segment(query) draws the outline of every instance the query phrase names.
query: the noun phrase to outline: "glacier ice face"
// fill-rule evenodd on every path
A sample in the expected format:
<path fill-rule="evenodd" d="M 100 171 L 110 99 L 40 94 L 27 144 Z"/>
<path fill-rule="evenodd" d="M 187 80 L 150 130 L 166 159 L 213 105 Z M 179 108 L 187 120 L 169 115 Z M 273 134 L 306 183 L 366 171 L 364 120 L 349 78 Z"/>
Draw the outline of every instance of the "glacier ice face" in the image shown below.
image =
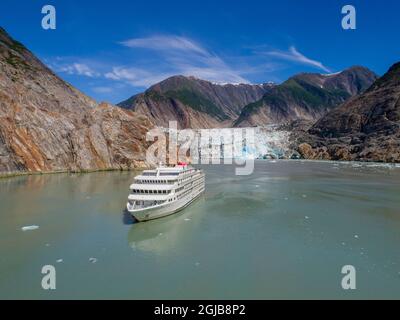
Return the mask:
<path fill-rule="evenodd" d="M 199 163 L 199 159 L 227 159 L 231 158 L 250 159 L 268 159 L 291 158 L 291 153 L 289 141 L 290 132 L 285 130 L 280 130 L 277 126 L 272 125 L 264 127 L 242 128 L 201 129 L 190 130 L 193 135 L 190 152 L 192 159 Z M 179 138 L 181 134 L 187 136 L 188 129 L 183 130 L 168 131 Z"/>
<path fill-rule="evenodd" d="M 257 159 L 262 158 L 275 159 L 284 157 L 289 148 L 289 132 L 280 130 L 272 126 L 270 127 L 244 128 L 239 130 L 243 130 L 243 140 L 237 139 L 232 143 L 233 151 L 235 149 L 234 158 Z M 238 130 L 239 129 L 223 129 L 226 135 L 232 134 L 233 130 Z M 247 132 L 251 132 L 254 136 L 253 139 L 247 140 Z M 202 147 L 206 147 L 203 144 Z"/>

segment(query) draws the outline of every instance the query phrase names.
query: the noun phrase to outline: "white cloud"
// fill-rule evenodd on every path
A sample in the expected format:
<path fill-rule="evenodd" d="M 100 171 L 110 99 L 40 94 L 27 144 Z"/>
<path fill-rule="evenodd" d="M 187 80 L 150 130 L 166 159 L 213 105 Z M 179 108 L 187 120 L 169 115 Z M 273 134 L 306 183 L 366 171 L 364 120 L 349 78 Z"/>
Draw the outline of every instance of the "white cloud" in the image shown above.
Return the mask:
<path fill-rule="evenodd" d="M 148 87 L 158 82 L 159 82 L 172 75 L 173 74 L 165 74 L 153 72 L 150 72 L 146 70 L 137 68 L 121 67 L 113 67 L 112 71 L 105 73 L 104 76 L 107 79 L 124 82 L 129 84 L 135 87 Z"/>
<path fill-rule="evenodd" d="M 93 78 L 94 77 L 99 77 L 100 75 L 99 73 L 95 71 L 87 65 L 83 63 L 71 63 L 73 64 L 61 65 L 55 65 L 54 68 L 57 72 L 61 72 L 66 73 L 72 75 L 80 75 Z"/>
<path fill-rule="evenodd" d="M 145 38 L 141 38 L 129 39 L 120 43 L 124 46 L 135 49 L 146 49 L 152 51 L 156 56 L 152 61 L 142 64 L 139 68 L 135 67 L 125 66 L 114 67 L 111 72 L 104 74 L 109 79 L 127 82 L 134 86 L 147 87 L 170 76 L 178 75 L 192 76 L 215 82 L 223 82 L 248 83 L 249 81 L 242 76 L 242 70 L 233 68 L 229 65 L 218 55 L 209 51 L 194 40 L 184 37 L 173 35 L 158 35 Z"/>
<path fill-rule="evenodd" d="M 132 48 L 143 48 L 147 49 L 163 51 L 170 50 L 175 50 L 198 53 L 196 54 L 208 55 L 208 52 L 193 40 L 183 37 L 171 35 L 158 35 L 149 37 L 145 38 L 139 38 L 129 39 L 120 43 L 126 46 Z"/>
<path fill-rule="evenodd" d="M 54 71 L 68 74 L 93 78 L 96 84 L 92 86 L 94 91 L 100 93 L 111 93 L 119 85 L 127 85 L 142 89 L 147 88 L 169 77 L 176 75 L 190 76 L 218 83 L 249 83 L 246 77 L 254 77 L 262 74 L 265 81 L 273 80 L 280 81 L 274 75 L 278 69 L 282 68 L 284 64 L 282 61 L 289 61 L 318 68 L 327 72 L 332 72 L 320 62 L 309 58 L 302 54 L 293 46 L 287 51 L 272 49 L 268 51 L 262 45 L 257 51 L 247 50 L 244 54 L 233 56 L 219 55 L 192 39 L 185 37 L 173 35 L 155 35 L 150 37 L 129 39 L 120 43 L 124 47 L 129 49 L 122 52 L 110 59 L 110 55 L 105 59 L 97 58 L 57 57 L 49 65 Z M 270 57 L 267 61 L 264 57 Z"/>
<path fill-rule="evenodd" d="M 281 59 L 292 61 L 303 64 L 312 66 L 316 68 L 320 69 L 326 72 L 331 72 L 331 70 L 325 66 L 320 62 L 309 58 L 304 55 L 297 50 L 294 46 L 290 46 L 289 51 L 274 51 L 264 52 L 264 54 L 275 57 Z"/>

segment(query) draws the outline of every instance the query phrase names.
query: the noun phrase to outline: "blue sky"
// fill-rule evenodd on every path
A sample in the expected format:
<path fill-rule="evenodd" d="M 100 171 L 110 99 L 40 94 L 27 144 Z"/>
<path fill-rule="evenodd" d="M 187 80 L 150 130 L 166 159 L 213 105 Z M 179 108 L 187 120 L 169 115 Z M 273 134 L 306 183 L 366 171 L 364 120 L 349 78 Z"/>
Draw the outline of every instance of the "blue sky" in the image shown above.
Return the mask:
<path fill-rule="evenodd" d="M 2 0 L 0 23 L 14 38 L 22 42 L 64 79 L 95 99 L 117 103 L 161 80 L 175 74 L 191 75 L 216 82 L 240 82 L 259 83 L 271 81 L 280 82 L 298 72 L 316 72 L 325 73 L 336 72 L 353 65 L 363 65 L 382 75 L 392 64 L 400 60 L 399 20 L 400 2 L 396 0 L 379 1 L 375 0 L 325 1 L 309 0 L 215 1 L 155 1 L 115 0 L 111 1 L 69 0 Z M 57 12 L 57 30 L 45 30 L 41 28 L 41 8 L 47 4 L 55 5 Z M 341 26 L 341 8 L 347 4 L 355 5 L 357 12 L 357 30 L 343 30 Z"/>

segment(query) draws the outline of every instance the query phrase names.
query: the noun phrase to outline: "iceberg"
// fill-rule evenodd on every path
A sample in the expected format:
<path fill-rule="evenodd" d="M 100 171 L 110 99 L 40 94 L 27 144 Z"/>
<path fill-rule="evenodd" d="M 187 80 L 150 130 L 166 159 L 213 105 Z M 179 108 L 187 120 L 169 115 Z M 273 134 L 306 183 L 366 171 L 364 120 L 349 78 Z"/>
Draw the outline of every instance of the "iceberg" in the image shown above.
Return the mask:
<path fill-rule="evenodd" d="M 89 257 L 89 262 L 94 263 L 98 262 L 97 261 L 97 259 L 92 257 L 90 259 Z"/>
<path fill-rule="evenodd" d="M 32 231 L 40 228 L 38 227 L 40 226 L 34 225 L 30 225 L 32 226 L 25 226 L 20 229 L 25 232 L 26 231 Z"/>

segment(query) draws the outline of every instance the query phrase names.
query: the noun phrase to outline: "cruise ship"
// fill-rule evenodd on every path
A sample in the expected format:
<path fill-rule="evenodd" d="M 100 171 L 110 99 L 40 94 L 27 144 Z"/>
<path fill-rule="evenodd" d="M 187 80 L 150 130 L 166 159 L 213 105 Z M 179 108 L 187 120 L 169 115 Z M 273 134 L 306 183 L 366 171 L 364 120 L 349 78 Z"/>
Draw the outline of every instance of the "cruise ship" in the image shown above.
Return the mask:
<path fill-rule="evenodd" d="M 168 216 L 181 210 L 190 204 L 204 192 L 205 188 L 205 176 L 202 170 L 196 169 L 185 163 L 178 163 L 178 165 L 171 167 L 159 167 L 153 170 L 145 170 L 142 174 L 135 177 L 134 182 L 130 187 L 130 193 L 128 198 L 127 209 L 130 214 L 138 221 L 146 221 Z"/>

